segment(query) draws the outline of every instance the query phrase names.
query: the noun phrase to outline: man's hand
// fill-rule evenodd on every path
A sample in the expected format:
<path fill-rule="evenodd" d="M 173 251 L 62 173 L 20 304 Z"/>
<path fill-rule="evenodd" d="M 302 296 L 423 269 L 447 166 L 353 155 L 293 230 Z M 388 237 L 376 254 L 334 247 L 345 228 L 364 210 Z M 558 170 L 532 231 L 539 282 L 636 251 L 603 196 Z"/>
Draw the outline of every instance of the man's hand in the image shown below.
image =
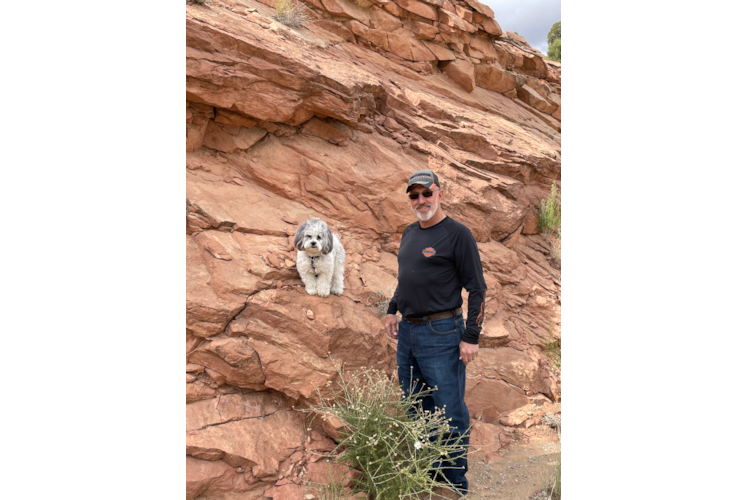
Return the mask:
<path fill-rule="evenodd" d="M 387 314 L 385 321 L 385 326 L 387 333 L 391 338 L 396 339 L 398 338 L 398 323 L 397 325 L 396 315 L 391 314 Z"/>
<path fill-rule="evenodd" d="M 477 358 L 479 349 L 479 344 L 470 344 L 463 341 L 460 344 L 460 360 L 462 360 L 465 365 Z"/>

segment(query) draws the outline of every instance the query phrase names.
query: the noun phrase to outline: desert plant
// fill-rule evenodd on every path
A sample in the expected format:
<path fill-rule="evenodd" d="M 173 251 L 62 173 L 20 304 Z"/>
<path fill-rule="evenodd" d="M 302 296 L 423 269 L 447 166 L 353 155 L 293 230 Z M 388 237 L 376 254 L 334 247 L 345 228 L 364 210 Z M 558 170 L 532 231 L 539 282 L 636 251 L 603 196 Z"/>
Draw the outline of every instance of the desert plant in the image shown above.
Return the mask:
<path fill-rule="evenodd" d="M 561 206 L 557 191 L 556 182 L 554 181 L 551 188 L 551 192 L 548 198 L 540 200 L 540 210 L 538 218 L 538 226 L 542 233 L 546 237 L 555 231 L 560 231 L 561 221 Z"/>
<path fill-rule="evenodd" d="M 343 500 L 347 498 L 347 496 L 344 491 L 344 487 L 342 483 L 336 481 L 330 476 L 329 484 L 323 485 L 318 485 L 316 489 L 317 493 L 316 497 L 320 500 Z"/>
<path fill-rule="evenodd" d="M 548 338 L 544 350 L 553 371 L 559 372 L 561 368 L 561 340 L 556 340 L 553 334 L 553 322 L 549 316 L 548 323 Z"/>
<path fill-rule="evenodd" d="M 549 494 L 549 498 L 552 500 L 561 500 L 561 458 L 559 457 L 553 474 L 547 487 L 547 490 Z"/>
<path fill-rule="evenodd" d="M 548 497 L 552 500 L 561 500 L 561 457 L 559 456 L 553 473 L 546 487 L 546 491 L 548 492 Z M 561 442 L 561 420 L 552 414 L 548 413 L 543 416 L 543 422 L 551 427 L 556 429 L 560 444 Z"/>
<path fill-rule="evenodd" d="M 361 472 L 354 479 L 352 489 L 354 493 L 364 492 L 370 500 L 388 500 L 416 498 L 423 493 L 432 494 L 436 488 L 443 485 L 432 478 L 434 463 L 443 468 L 454 467 L 453 459 L 466 456 L 467 450 L 459 443 L 463 436 L 453 432 L 441 408 L 432 413 L 422 410 L 419 400 L 439 388 L 412 387 L 409 395 L 404 394 L 394 380 L 381 371 L 364 368 L 344 374 L 341 365 L 336 365 L 338 373 L 338 387 L 330 398 L 325 399 L 318 387 L 317 394 L 320 404 L 302 410 L 323 419 L 337 419 L 342 425 L 338 431 L 343 435 L 337 447 L 330 454 L 340 463 L 345 463 Z"/>
<path fill-rule="evenodd" d="M 387 312 L 391 298 L 388 293 L 391 293 L 391 289 L 387 289 L 386 291 L 377 290 L 374 298 L 375 300 L 374 305 L 377 309 L 380 316 L 385 316 Z M 367 299 L 367 305 L 370 305 L 369 300 L 373 298 L 370 295 Z"/>
<path fill-rule="evenodd" d="M 560 236 L 556 237 L 557 236 L 552 236 L 550 240 L 550 254 L 552 263 L 556 265 L 560 270 L 561 262 L 561 240 Z M 558 233 L 560 235 L 560 229 Z"/>
<path fill-rule="evenodd" d="M 275 19 L 285 25 L 297 28 L 302 27 L 310 21 L 309 16 L 304 12 L 302 12 L 298 0 L 274 0 L 274 6 L 276 10 Z"/>

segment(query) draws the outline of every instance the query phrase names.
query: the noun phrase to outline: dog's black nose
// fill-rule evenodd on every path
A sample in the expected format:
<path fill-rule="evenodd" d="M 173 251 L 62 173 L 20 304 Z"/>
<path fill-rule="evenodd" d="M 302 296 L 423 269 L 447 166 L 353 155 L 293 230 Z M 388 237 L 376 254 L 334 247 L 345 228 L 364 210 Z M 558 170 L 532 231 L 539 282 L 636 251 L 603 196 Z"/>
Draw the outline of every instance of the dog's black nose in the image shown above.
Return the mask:
<path fill-rule="evenodd" d="M 316 242 L 311 242 L 310 246 L 311 245 L 313 247 L 317 246 L 316 245 Z"/>

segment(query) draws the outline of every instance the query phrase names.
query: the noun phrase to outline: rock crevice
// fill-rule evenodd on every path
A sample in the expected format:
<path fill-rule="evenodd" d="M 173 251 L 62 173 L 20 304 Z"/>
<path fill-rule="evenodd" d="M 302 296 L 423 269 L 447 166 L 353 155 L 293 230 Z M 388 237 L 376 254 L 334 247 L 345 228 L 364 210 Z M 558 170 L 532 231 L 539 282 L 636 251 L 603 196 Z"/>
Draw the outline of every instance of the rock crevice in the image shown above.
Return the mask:
<path fill-rule="evenodd" d="M 209 5 L 187 5 L 186 97 L 187 425 L 188 498 L 261 498 L 266 494 L 301 500 L 301 472 L 314 449 L 332 444 L 324 428 L 309 424 L 291 407 L 309 405 L 337 379 L 336 362 L 393 371 L 396 346 L 385 334 L 383 313 L 397 283 L 397 254 L 403 229 L 416 220 L 404 193 L 410 173 L 427 167 L 438 173 L 443 184 L 445 213 L 469 228 L 477 240 L 488 288 L 479 358 L 468 366 L 466 401 L 481 440 L 497 450 L 506 436 L 498 432 L 503 420 L 515 424 L 518 409 L 560 400 L 560 377 L 545 355 L 549 341 L 560 341 L 560 271 L 551 260 L 551 246 L 538 233 L 538 209 L 554 181 L 561 187 L 560 64 L 549 61 L 514 33 L 504 33 L 490 8 L 476 0 L 399 0 L 393 1 L 303 0 L 312 21 L 299 30 L 275 22 L 271 0 L 215 0 Z M 296 269 L 293 236 L 300 224 L 312 217 L 323 218 L 339 236 L 347 254 L 343 296 L 308 296 Z"/>

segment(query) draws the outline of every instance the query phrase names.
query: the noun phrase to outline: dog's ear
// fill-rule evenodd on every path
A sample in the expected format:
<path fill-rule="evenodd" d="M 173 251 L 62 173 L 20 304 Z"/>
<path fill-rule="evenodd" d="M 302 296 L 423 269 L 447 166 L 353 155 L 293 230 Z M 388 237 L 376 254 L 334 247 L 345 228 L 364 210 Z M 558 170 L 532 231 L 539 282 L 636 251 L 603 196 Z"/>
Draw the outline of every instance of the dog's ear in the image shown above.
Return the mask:
<path fill-rule="evenodd" d="M 303 250 L 303 237 L 307 227 L 310 221 L 309 220 L 305 222 L 296 230 L 294 238 L 294 245 L 299 251 Z"/>
<path fill-rule="evenodd" d="M 323 244 L 321 250 L 323 254 L 329 254 L 333 249 L 333 243 L 334 245 L 333 235 L 329 227 L 330 226 L 325 225 L 324 239 Z"/>

